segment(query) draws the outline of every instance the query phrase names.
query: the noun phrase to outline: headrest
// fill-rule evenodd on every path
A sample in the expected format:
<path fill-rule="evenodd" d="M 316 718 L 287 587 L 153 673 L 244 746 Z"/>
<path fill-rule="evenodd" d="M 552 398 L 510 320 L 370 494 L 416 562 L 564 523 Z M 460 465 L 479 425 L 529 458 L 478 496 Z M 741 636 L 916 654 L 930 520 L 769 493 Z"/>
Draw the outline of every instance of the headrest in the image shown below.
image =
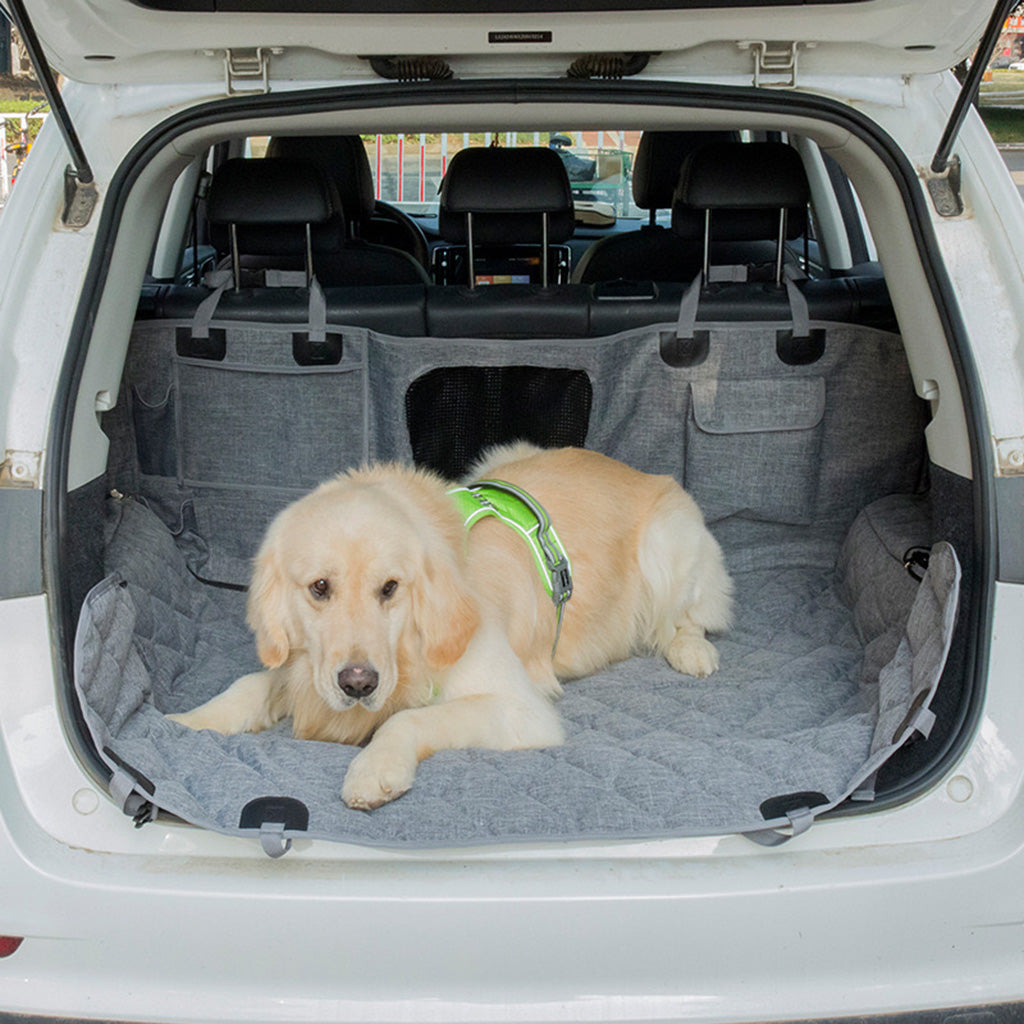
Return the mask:
<path fill-rule="evenodd" d="M 303 254 L 306 248 L 305 224 L 311 224 L 314 252 L 337 252 L 344 236 L 340 202 L 332 185 L 320 168 L 310 161 L 277 159 L 230 159 L 219 166 L 214 174 L 207 199 L 207 217 L 211 231 L 211 240 L 220 252 L 227 252 L 230 247 L 229 225 L 236 224 L 239 252 L 249 255 Z"/>
<path fill-rule="evenodd" d="M 714 142 L 739 140 L 737 133 L 724 131 L 645 131 L 642 135 L 633 161 L 632 178 L 632 191 L 635 204 L 642 209 L 667 209 L 671 207 L 682 164 L 691 153 Z"/>
<path fill-rule="evenodd" d="M 370 165 L 362 139 L 357 135 L 337 136 L 275 136 L 268 142 L 266 158 L 304 159 L 314 162 L 325 172 L 336 188 L 347 217 L 361 223 L 369 220 L 373 215 L 375 204 L 374 186 Z"/>
<path fill-rule="evenodd" d="M 543 147 L 513 148 L 486 147 L 461 150 L 451 160 L 441 186 L 438 230 L 448 242 L 463 243 L 467 242 L 466 213 L 472 213 L 474 244 L 489 245 L 540 243 L 542 237 L 541 214 L 548 213 L 548 239 L 550 243 L 564 242 L 574 231 L 574 210 L 568 175 L 562 161 L 554 151 Z"/>
<path fill-rule="evenodd" d="M 713 241 L 751 241 L 777 238 L 778 232 L 778 212 L 782 207 L 788 211 L 787 238 L 796 238 L 804 233 L 810 192 L 802 160 L 794 147 L 778 142 L 718 142 L 705 147 L 687 157 L 681 170 L 672 205 L 672 230 L 681 237 L 692 239 L 703 237 L 706 210 L 712 211 L 711 234 Z"/>

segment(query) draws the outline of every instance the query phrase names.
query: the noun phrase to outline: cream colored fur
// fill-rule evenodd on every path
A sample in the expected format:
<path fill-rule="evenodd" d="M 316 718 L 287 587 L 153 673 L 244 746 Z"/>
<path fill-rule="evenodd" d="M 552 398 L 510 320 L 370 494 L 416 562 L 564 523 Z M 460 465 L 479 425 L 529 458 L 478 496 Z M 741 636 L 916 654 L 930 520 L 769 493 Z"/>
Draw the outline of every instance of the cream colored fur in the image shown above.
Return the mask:
<path fill-rule="evenodd" d="M 395 798 L 412 786 L 417 764 L 437 750 L 470 747 L 509 749 L 556 745 L 565 738 L 551 699 L 561 692 L 560 680 L 580 677 L 645 649 L 659 652 L 680 672 L 703 677 L 718 668 L 718 652 L 705 635 L 729 628 L 732 588 L 720 551 L 693 500 L 669 477 L 647 475 L 601 455 L 580 449 L 541 450 L 525 443 L 492 449 L 469 478 L 496 477 L 522 487 L 546 508 L 572 561 L 574 587 L 553 659 L 557 615 L 522 538 L 496 519 L 482 520 L 467 535 L 441 478 L 401 465 L 379 465 L 343 473 L 287 508 L 272 522 L 256 559 L 249 599 L 249 618 L 265 670 L 242 677 L 220 695 L 187 714 L 169 716 L 191 728 L 226 732 L 259 731 L 290 715 L 296 738 L 367 744 L 351 763 L 341 793 L 349 806 L 370 809 Z M 341 691 L 339 672 L 354 664 L 373 668 L 380 678 L 374 691 L 357 700 Z"/>

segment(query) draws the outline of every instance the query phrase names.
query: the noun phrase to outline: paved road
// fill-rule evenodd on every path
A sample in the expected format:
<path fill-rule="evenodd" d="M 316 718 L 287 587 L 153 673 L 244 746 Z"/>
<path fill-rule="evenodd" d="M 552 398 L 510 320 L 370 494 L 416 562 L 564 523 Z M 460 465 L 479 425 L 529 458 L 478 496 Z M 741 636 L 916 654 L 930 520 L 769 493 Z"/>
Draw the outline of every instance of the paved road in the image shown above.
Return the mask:
<path fill-rule="evenodd" d="M 1001 148 L 1001 153 L 1006 164 L 1023 198 L 1024 196 L 1024 147 L 1010 149 L 1006 148 Z"/>

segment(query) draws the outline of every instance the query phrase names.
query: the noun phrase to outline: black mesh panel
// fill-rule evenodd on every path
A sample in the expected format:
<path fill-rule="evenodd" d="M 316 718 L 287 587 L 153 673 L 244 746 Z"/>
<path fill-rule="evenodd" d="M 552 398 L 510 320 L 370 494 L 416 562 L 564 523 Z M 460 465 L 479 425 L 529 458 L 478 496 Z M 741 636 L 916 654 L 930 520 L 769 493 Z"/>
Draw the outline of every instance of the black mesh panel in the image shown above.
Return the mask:
<path fill-rule="evenodd" d="M 522 439 L 544 447 L 583 446 L 586 438 L 592 401 L 592 385 L 585 371 L 525 366 L 497 367 L 439 367 L 414 380 L 406 394 L 406 421 L 415 462 L 453 479 L 464 475 L 485 448 Z"/>

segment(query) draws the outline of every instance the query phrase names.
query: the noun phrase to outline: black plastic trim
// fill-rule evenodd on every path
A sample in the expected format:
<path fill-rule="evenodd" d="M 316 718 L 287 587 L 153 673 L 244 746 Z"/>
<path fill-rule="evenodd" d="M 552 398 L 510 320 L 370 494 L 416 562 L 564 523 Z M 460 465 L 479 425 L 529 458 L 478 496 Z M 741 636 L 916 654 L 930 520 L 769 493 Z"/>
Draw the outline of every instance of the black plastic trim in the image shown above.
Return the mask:
<path fill-rule="evenodd" d="M 308 807 L 300 800 L 285 796 L 267 796 L 250 800 L 241 810 L 238 829 L 259 829 L 264 825 L 270 823 L 281 824 L 289 831 L 308 831 L 309 815 Z"/>
<path fill-rule="evenodd" d="M 245 12 L 307 14 L 333 13 L 344 14 L 387 14 L 446 15 L 454 13 L 499 14 L 536 13 L 542 15 L 560 12 L 638 11 L 663 10 L 681 11 L 715 9 L 791 6 L 831 6 L 862 3 L 866 0 L 523 0 L 517 3 L 509 0 L 381 0 L 377 4 L 371 0 L 131 0 L 136 6 L 156 10 L 220 13 Z"/>
<path fill-rule="evenodd" d="M 871 259 L 866 238 L 857 208 L 853 187 L 845 173 L 831 154 L 822 153 L 824 164 L 833 192 L 836 197 L 851 250 L 851 262 L 853 266 L 866 263 Z"/>
<path fill-rule="evenodd" d="M 229 98 L 206 103 L 166 119 L 136 144 L 113 176 L 97 230 L 97 237 L 55 397 L 51 425 L 51 457 L 46 463 L 45 492 L 56 499 L 45 501 L 47 590 L 54 596 L 56 663 L 61 678 L 65 721 L 73 721 L 71 675 L 74 628 L 69 595 L 59 585 L 67 550 L 66 483 L 73 410 L 88 343 L 128 192 L 151 157 L 184 131 L 249 117 L 410 106 L 582 103 L 689 107 L 807 118 L 841 126 L 870 147 L 887 169 L 901 193 L 913 236 L 949 347 L 964 402 L 971 451 L 974 524 L 973 551 L 964 554 L 976 565 L 979 598 L 967 608 L 969 645 L 966 657 L 966 696 L 960 720 L 934 758 L 912 778 L 878 796 L 871 809 L 893 806 L 918 794 L 922 785 L 964 750 L 980 717 L 981 702 L 978 690 L 986 673 L 997 560 L 993 454 L 984 440 L 988 435 L 982 391 L 953 289 L 944 265 L 915 169 L 884 130 L 854 108 L 823 97 L 742 87 L 679 84 L 670 82 L 541 80 L 423 82 L 414 86 L 389 83 Z M 83 736 L 71 730 L 83 759 L 98 767 L 102 778 L 109 774 Z"/>

